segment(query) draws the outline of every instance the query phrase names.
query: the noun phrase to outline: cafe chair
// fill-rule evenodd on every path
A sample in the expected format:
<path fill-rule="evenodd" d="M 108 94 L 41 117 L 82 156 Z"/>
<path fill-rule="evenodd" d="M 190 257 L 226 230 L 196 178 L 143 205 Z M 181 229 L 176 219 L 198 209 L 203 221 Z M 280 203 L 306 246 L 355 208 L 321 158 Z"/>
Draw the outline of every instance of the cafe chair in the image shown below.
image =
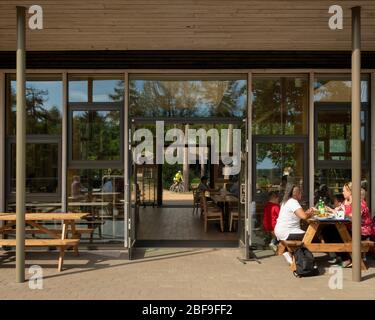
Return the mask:
<path fill-rule="evenodd" d="M 205 193 L 202 193 L 201 198 L 201 204 L 204 220 L 204 228 L 206 233 L 207 231 L 207 227 L 208 221 L 220 221 L 220 227 L 222 233 L 224 230 L 223 219 L 223 215 L 222 210 L 218 207 L 208 207 L 206 198 L 204 194 Z"/>
<path fill-rule="evenodd" d="M 200 204 L 200 193 L 198 188 L 196 187 L 195 186 L 192 190 L 193 194 L 193 211 L 192 213 L 194 214 L 199 212 Z"/>
<path fill-rule="evenodd" d="M 229 227 L 229 231 L 232 231 L 233 223 L 236 221 L 238 224 L 238 219 L 239 215 L 238 210 L 237 208 L 232 208 L 234 209 L 230 211 L 230 215 L 229 220 L 230 222 Z"/>

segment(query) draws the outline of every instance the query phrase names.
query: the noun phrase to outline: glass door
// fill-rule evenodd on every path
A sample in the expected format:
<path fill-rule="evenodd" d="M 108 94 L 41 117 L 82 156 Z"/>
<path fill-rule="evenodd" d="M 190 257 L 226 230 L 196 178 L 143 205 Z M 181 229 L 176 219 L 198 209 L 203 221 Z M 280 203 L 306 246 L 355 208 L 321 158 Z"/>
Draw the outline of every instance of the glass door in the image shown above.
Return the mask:
<path fill-rule="evenodd" d="M 263 221 L 264 207 L 272 196 L 278 197 L 281 202 L 288 187 L 295 185 L 300 187 L 303 195 L 302 206 L 308 206 L 308 167 L 306 164 L 308 161 L 308 147 L 306 138 L 272 137 L 253 137 L 253 182 L 252 191 L 254 203 L 254 208 L 251 208 L 252 212 L 251 230 L 252 244 L 260 249 L 267 249 L 272 237 L 271 233 L 263 229 Z"/>
<path fill-rule="evenodd" d="M 249 151 L 247 147 L 248 141 L 247 137 L 248 135 L 248 122 L 244 119 L 244 123 L 241 128 L 241 132 L 242 137 L 241 142 L 241 169 L 239 177 L 240 186 L 239 193 L 239 215 L 238 219 L 239 241 L 239 245 L 241 249 L 243 258 L 248 260 L 249 256 L 249 248 L 250 244 L 249 231 L 250 230 L 249 225 L 250 199 L 248 199 L 249 174 L 248 165 L 249 167 L 248 154 Z"/>
<path fill-rule="evenodd" d="M 128 175 L 129 183 L 126 192 L 128 193 L 127 198 L 129 203 L 124 205 L 127 207 L 128 217 L 127 225 L 128 237 L 128 259 L 131 260 L 135 258 L 135 246 L 137 229 L 137 223 L 139 219 L 140 191 L 138 182 L 137 177 L 137 167 L 132 155 L 134 146 L 133 139 L 133 133 L 135 130 L 135 126 L 133 122 L 128 131 L 130 136 L 128 140 L 130 147 L 128 151 L 129 154 L 128 159 Z"/>

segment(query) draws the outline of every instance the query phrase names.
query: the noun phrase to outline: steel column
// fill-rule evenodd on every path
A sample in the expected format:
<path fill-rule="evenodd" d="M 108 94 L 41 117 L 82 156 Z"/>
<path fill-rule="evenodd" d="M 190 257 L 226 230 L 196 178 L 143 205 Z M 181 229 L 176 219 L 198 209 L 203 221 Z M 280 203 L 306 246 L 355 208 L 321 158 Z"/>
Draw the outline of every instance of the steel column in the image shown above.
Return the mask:
<path fill-rule="evenodd" d="M 352 264 L 352 280 L 357 282 L 361 281 L 361 137 L 360 133 L 361 127 L 361 122 L 360 118 L 361 110 L 361 7 L 353 7 L 352 10 Z"/>

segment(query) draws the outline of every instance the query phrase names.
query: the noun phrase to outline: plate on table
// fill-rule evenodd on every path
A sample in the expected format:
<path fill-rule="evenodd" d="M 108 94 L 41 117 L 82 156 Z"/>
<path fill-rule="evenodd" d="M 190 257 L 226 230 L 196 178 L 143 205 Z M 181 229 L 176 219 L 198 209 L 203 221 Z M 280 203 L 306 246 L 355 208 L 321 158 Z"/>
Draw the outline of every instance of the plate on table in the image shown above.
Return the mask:
<path fill-rule="evenodd" d="M 334 219 L 337 217 L 334 214 L 330 213 L 327 213 L 323 214 L 319 214 L 315 216 L 316 219 L 321 220 L 327 220 Z"/>

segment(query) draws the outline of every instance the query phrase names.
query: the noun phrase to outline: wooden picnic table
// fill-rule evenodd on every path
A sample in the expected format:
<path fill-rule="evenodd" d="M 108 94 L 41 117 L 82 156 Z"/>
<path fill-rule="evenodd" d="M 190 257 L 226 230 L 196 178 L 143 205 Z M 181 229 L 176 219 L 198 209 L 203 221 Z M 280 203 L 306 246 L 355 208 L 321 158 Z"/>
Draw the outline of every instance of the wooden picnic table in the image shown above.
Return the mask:
<path fill-rule="evenodd" d="M 309 224 L 302 241 L 281 241 L 282 245 L 288 248 L 289 251 L 293 251 L 295 247 L 302 244 L 308 249 L 312 252 L 322 252 L 326 253 L 331 252 L 348 252 L 352 257 L 352 238 L 348 230 L 347 225 L 351 223 L 351 219 L 323 219 L 311 218 L 307 220 Z M 327 225 L 334 225 L 336 228 L 341 238 L 342 243 L 326 243 L 320 231 Z M 372 241 L 362 241 L 361 251 L 367 252 L 372 244 Z M 367 270 L 367 267 L 361 258 L 361 265 L 363 270 Z M 313 242 L 314 238 L 318 238 L 320 239 L 320 243 Z"/>
<path fill-rule="evenodd" d="M 58 270 L 61 271 L 62 267 L 65 248 L 69 246 L 73 246 L 76 255 L 78 255 L 78 247 L 80 236 L 75 227 L 75 221 L 85 219 L 89 214 L 87 213 L 25 213 L 25 224 L 30 226 L 40 233 L 49 235 L 52 239 L 28 239 L 25 241 L 26 245 L 35 246 L 60 246 L 60 253 L 58 266 Z M 12 230 L 16 223 L 16 213 L 0 213 L 0 221 L 5 221 L 6 223 L 0 229 L 0 233 L 4 233 L 5 231 Z M 62 221 L 62 228 L 61 232 L 57 232 L 56 230 L 48 228 L 40 223 L 42 221 Z M 15 239 L 0 239 L 0 245 L 6 245 L 13 246 L 15 243 Z M 72 235 L 71 237 L 77 241 L 68 240 L 69 227 Z M 58 239 L 62 241 L 55 241 Z"/>
<path fill-rule="evenodd" d="M 54 238 L 59 238 L 55 230 L 49 229 L 37 222 L 40 221 L 62 221 L 62 226 L 61 239 L 66 239 L 70 228 L 71 234 L 72 232 L 72 237 L 76 237 L 78 235 L 76 231 L 75 222 L 77 220 L 82 220 L 90 215 L 87 213 L 25 213 L 25 224 L 30 226 L 38 230 L 42 233 L 48 234 Z M 16 213 L 0 213 L 0 221 L 7 221 L 7 223 L 0 228 L 0 233 L 13 227 L 16 223 Z"/>

